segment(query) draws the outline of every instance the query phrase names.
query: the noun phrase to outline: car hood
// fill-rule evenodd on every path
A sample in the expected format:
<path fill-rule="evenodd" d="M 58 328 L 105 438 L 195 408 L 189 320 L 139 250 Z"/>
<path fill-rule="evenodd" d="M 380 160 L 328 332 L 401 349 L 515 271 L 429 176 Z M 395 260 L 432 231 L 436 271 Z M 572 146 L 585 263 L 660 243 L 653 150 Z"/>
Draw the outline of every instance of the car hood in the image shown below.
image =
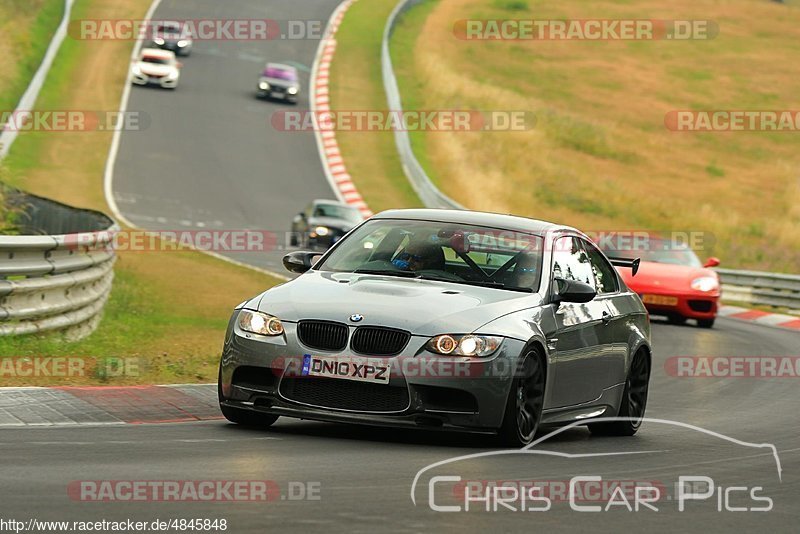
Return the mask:
<path fill-rule="evenodd" d="M 632 278 L 630 269 L 620 269 L 620 272 L 628 287 L 637 292 L 644 290 L 652 290 L 660 288 L 677 291 L 690 289 L 691 282 L 695 279 L 701 277 L 718 277 L 717 272 L 706 268 L 642 261 L 636 276 Z"/>
<path fill-rule="evenodd" d="M 353 223 L 342 219 L 329 217 L 311 217 L 308 222 L 309 226 L 324 226 L 348 231 L 357 225 L 359 223 Z"/>
<path fill-rule="evenodd" d="M 175 70 L 174 67 L 167 65 L 162 65 L 144 62 L 139 62 L 138 66 L 142 73 L 153 76 L 166 76 L 170 74 Z"/>
<path fill-rule="evenodd" d="M 358 325 L 377 325 L 403 329 L 417 335 L 431 336 L 444 333 L 472 333 L 485 324 L 509 313 L 541 305 L 541 298 L 538 294 L 509 291 L 450 283 L 385 276 L 309 271 L 295 280 L 268 290 L 248 305 L 258 302 L 257 309 L 286 321 L 309 319 L 329 320 L 349 324 L 356 324 L 349 321 L 350 315 L 359 314 L 364 318 Z"/>

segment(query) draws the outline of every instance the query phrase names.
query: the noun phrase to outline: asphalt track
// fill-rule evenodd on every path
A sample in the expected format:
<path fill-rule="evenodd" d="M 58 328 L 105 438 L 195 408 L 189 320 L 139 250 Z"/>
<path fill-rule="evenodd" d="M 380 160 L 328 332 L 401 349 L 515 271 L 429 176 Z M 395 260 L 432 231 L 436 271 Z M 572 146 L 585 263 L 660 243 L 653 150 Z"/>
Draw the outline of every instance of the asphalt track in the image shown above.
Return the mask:
<path fill-rule="evenodd" d="M 794 532 L 800 518 L 800 438 L 798 434 L 800 391 L 794 378 L 679 378 L 667 374 L 664 363 L 669 356 L 798 355 L 799 334 L 721 318 L 714 330 L 654 323 L 654 345 L 657 350 L 647 416 L 695 425 L 745 442 L 775 444 L 783 471 L 780 480 L 772 452 L 732 443 L 694 430 L 649 421 L 634 438 L 596 438 L 582 428 L 572 429 L 541 444 L 539 449 L 571 454 L 635 452 L 643 454 L 572 458 L 544 455 L 515 455 L 458 462 L 433 472 L 474 480 L 537 480 L 564 481 L 575 475 L 598 475 L 607 480 L 654 481 L 666 491 L 655 512 L 648 509 L 585 513 L 572 510 L 567 502 L 554 500 L 550 511 L 524 512 L 475 510 L 459 513 L 434 512 L 428 508 L 428 474 L 422 474 L 415 507 L 410 498 L 411 485 L 417 471 L 434 462 L 461 455 L 498 450 L 490 438 L 460 434 L 410 432 L 280 419 L 270 430 L 251 430 L 220 422 L 68 428 L 27 428 L 1 431 L 0 501 L 4 517 L 78 521 L 131 519 L 143 521 L 194 517 L 227 519 L 231 532 L 327 530 L 361 532 L 376 530 L 415 531 L 449 527 L 470 531 L 511 531 L 546 528 L 609 531 L 635 530 L 711 532 L 752 529 L 779 532 Z M 200 503 L 196 502 L 80 502 L 67 495 L 68 483 L 83 480 L 273 480 L 284 496 L 269 502 Z M 771 512 L 718 512 L 716 496 L 706 501 L 689 502 L 685 511 L 679 512 L 673 487 L 679 476 L 710 476 L 719 487 L 760 486 L 774 504 Z M 318 483 L 320 500 L 289 500 L 289 482 Z M 434 492 L 437 504 L 461 504 L 444 484 Z M 730 506 L 755 506 L 761 504 L 731 493 Z"/>
<path fill-rule="evenodd" d="M 280 419 L 269 431 L 250 430 L 219 422 L 127 426 L 1 430 L 0 500 L 4 518 L 66 520 L 204 518 L 227 518 L 230 532 L 326 529 L 330 531 L 417 531 L 447 527 L 470 531 L 508 531 L 553 529 L 615 531 L 631 530 L 713 532 L 729 530 L 795 531 L 800 517 L 800 389 L 796 378 L 680 378 L 668 375 L 663 364 L 670 356 L 800 356 L 800 334 L 721 318 L 713 330 L 656 323 L 653 327 L 655 358 L 647 416 L 693 425 L 746 442 L 775 444 L 780 457 L 782 479 L 770 452 L 674 425 L 648 422 L 635 438 L 595 438 L 582 428 L 570 430 L 543 443 L 539 448 L 569 454 L 615 453 L 606 456 L 568 457 L 518 454 L 457 462 L 435 470 L 435 474 L 458 475 L 470 480 L 525 479 L 564 481 L 575 475 L 599 475 L 609 480 L 657 481 L 669 494 L 652 510 L 581 513 L 558 501 L 546 512 L 479 511 L 448 513 L 430 511 L 428 504 L 430 471 L 422 475 L 413 505 L 410 488 L 417 472 L 429 464 L 456 456 L 495 450 L 494 442 L 484 437 L 426 432 L 408 432 Z M 278 133 L 269 126 L 269 115 L 287 105 L 254 100 L 253 89 L 260 67 L 269 59 L 311 66 L 318 42 L 311 41 L 197 42 L 192 56 L 185 59 L 180 89 L 172 92 L 134 87 L 128 109 L 148 112 L 152 121 L 147 131 L 123 133 L 114 175 L 114 196 L 126 218 L 144 228 L 169 230 L 193 228 L 286 230 L 291 218 L 311 197 L 334 197 L 324 177 L 311 133 Z M 274 480 L 284 497 L 268 503 L 78 502 L 67 495 L 68 483 L 78 480 Z M 327 19 L 338 1 L 164 0 L 156 18 L 228 18 Z M 770 512 L 718 511 L 717 495 L 679 512 L 672 486 L 680 476 L 711 476 L 719 487 L 760 486 L 775 504 Z M 320 500 L 286 500 L 289 481 L 320 483 Z M 279 271 L 281 249 L 269 254 L 238 254 L 234 259 Z M 436 503 L 463 505 L 452 492 L 436 490 Z M 308 109 L 308 71 L 303 71 L 305 92 L 297 109 Z M 762 504 L 738 496 L 726 504 L 749 507 Z"/>
<path fill-rule="evenodd" d="M 313 132 L 279 132 L 269 123 L 273 112 L 309 109 L 309 74 L 319 42 L 318 38 L 239 41 L 195 41 L 191 56 L 179 59 L 183 64 L 180 85 L 176 91 L 133 86 L 127 111 L 146 113 L 148 128 L 123 132 L 114 169 L 113 195 L 124 217 L 141 228 L 156 230 L 262 230 L 279 233 L 278 249 L 270 252 L 222 252 L 233 259 L 285 274 L 280 260 L 292 218 L 313 198 L 336 198 L 325 178 Z M 339 0 L 271 0 L 267 2 L 256 0 L 164 0 L 154 14 L 154 19 L 269 19 L 279 21 L 321 21 L 323 29 Z M 301 74 L 302 90 L 298 105 L 255 99 L 255 90 L 259 74 L 267 61 L 296 64 Z"/>

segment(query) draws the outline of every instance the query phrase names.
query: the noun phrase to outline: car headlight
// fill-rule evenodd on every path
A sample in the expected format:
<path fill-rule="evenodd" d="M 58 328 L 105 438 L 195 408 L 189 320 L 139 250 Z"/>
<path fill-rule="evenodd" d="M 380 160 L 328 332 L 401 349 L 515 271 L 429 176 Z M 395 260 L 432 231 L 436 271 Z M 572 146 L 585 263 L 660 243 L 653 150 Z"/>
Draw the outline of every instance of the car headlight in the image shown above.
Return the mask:
<path fill-rule="evenodd" d="M 185 47 L 190 43 L 186 40 L 180 40 L 177 42 L 177 46 L 181 48 Z"/>
<path fill-rule="evenodd" d="M 162 38 L 157 37 L 153 40 L 155 44 L 160 46 L 165 44 L 165 40 Z"/>
<path fill-rule="evenodd" d="M 708 292 L 716 290 L 720 287 L 717 279 L 713 277 L 700 277 L 693 280 L 691 284 L 692 289 L 704 292 Z"/>
<path fill-rule="evenodd" d="M 314 229 L 314 233 L 315 233 L 319 236 L 325 236 L 329 234 L 330 233 L 330 229 L 326 227 L 322 226 L 319 226 Z"/>
<path fill-rule="evenodd" d="M 298 88 L 296 87 L 290 87 L 287 89 L 287 93 L 291 95 L 294 95 L 298 93 Z"/>
<path fill-rule="evenodd" d="M 172 79 L 176 79 L 179 77 L 180 73 L 180 71 L 176 69 L 169 73 L 167 77 L 172 80 Z"/>
<path fill-rule="evenodd" d="M 139 65 L 134 65 L 132 68 L 132 72 L 135 76 L 139 76 L 143 74 Z"/>
<path fill-rule="evenodd" d="M 501 343 L 503 338 L 496 336 L 471 335 L 455 335 L 445 334 L 431 338 L 426 345 L 427 350 L 438 354 L 454 356 L 476 356 L 483 357 L 488 356 L 495 352 Z"/>
<path fill-rule="evenodd" d="M 284 331 L 283 325 L 279 319 L 273 316 L 263 313 L 246 310 L 242 310 L 239 314 L 238 319 L 238 325 L 243 330 L 249 332 L 267 336 L 276 336 L 281 335 Z"/>
<path fill-rule="evenodd" d="M 264 90 L 268 90 L 270 86 L 269 85 L 267 82 L 263 81 L 259 83 L 259 89 Z"/>

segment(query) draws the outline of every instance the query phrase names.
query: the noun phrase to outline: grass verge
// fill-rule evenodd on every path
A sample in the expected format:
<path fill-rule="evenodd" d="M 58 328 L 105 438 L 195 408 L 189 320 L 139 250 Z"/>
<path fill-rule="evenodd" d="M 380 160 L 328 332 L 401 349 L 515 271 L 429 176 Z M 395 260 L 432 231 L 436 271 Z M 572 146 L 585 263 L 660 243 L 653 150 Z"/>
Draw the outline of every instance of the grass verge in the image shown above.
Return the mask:
<path fill-rule="evenodd" d="M 388 110 L 381 74 L 381 43 L 385 22 L 397 2 L 393 0 L 360 0 L 349 8 L 336 35 L 337 47 L 331 67 L 331 109 L 341 111 L 364 110 Z M 374 212 L 392 208 L 422 206 L 403 172 L 394 142 L 393 131 L 374 132 L 340 131 L 336 136 L 349 173 L 359 191 Z"/>
<path fill-rule="evenodd" d="M 785 68 L 800 52 L 794 29 L 800 24 L 800 7 L 772 2 L 694 0 L 623 2 L 564 3 L 553 0 L 437 0 L 413 9 L 395 34 L 392 47 L 404 101 L 419 109 L 521 110 L 534 112 L 538 121 L 533 130 L 498 133 L 419 132 L 411 136 L 418 156 L 431 177 L 451 196 L 470 208 L 523 215 L 564 222 L 589 231 L 638 230 L 705 232 L 708 246 L 702 255 L 720 255 L 726 267 L 796 272 L 800 259 L 800 150 L 795 134 L 770 132 L 676 133 L 665 128 L 665 115 L 672 110 L 795 110 L 800 80 Z M 714 20 L 721 31 L 712 41 L 464 41 L 453 36 L 454 21 L 465 19 L 649 19 Z"/>
<path fill-rule="evenodd" d="M 138 362 L 136 374 L 122 378 L 110 377 L 99 371 L 76 377 L 18 377 L 13 372 L 0 374 L 1 385 L 121 384 L 213 381 L 228 318 L 233 306 L 280 281 L 274 278 L 226 263 L 197 252 L 123 252 L 119 256 L 113 290 L 100 326 L 91 337 L 71 344 L 57 335 L 0 338 L 0 357 L 32 357 L 67 356 L 102 362 L 110 358 L 129 358 Z M 103 190 L 103 171 L 111 139 L 111 132 L 25 132 L 19 136 L 6 163 L 12 185 L 73 205 L 107 211 Z M 37 104 L 40 109 L 116 111 L 126 77 L 132 43 L 124 41 L 78 41 L 68 38 L 63 44 Z M 73 18 L 103 19 L 142 18 L 151 0 L 83 0 L 76 3 Z"/>
<path fill-rule="evenodd" d="M 0 5 L 0 111 L 10 111 L 14 109 L 40 64 L 64 12 L 64 0 L 4 0 Z"/>

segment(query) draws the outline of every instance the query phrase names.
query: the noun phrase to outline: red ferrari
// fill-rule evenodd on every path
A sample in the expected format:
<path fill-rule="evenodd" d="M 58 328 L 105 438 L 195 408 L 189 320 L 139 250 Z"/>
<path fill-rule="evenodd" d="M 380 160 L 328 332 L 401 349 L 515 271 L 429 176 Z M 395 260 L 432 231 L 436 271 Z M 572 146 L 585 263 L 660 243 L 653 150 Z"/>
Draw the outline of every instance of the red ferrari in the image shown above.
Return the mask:
<path fill-rule="evenodd" d="M 630 289 L 638 293 L 649 312 L 654 315 L 664 315 L 674 324 L 682 324 L 688 319 L 695 319 L 699 327 L 708 328 L 713 327 L 717 313 L 721 290 L 718 274 L 709 268 L 719 265 L 719 260 L 711 256 L 704 265 L 691 249 L 666 240 L 650 238 L 647 250 L 603 250 L 611 258 L 634 259 L 638 257 L 641 261 L 638 272 L 634 278 L 630 269 L 619 269 L 620 274 Z"/>

